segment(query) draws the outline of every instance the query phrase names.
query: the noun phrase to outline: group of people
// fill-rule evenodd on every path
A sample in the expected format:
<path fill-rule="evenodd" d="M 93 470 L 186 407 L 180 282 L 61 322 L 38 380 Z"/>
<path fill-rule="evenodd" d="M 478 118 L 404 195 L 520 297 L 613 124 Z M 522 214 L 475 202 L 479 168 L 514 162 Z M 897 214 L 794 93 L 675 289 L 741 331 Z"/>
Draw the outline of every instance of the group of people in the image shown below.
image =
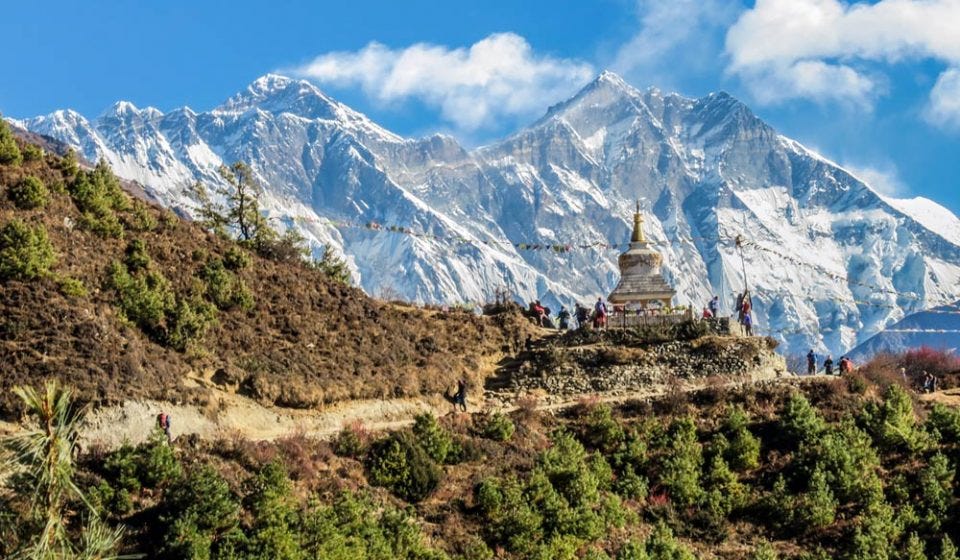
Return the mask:
<path fill-rule="evenodd" d="M 556 324 L 551 317 L 551 310 L 538 300 L 531 302 L 528 307 L 528 314 L 540 326 L 545 328 L 565 330 L 570 329 L 572 320 L 576 320 L 576 328 L 581 329 L 591 324 L 596 329 L 605 328 L 607 324 L 608 310 L 606 303 L 599 296 L 593 310 L 579 303 L 575 304 L 574 313 L 570 312 L 565 306 L 561 306 L 560 312 L 556 316 Z"/>
<path fill-rule="evenodd" d="M 719 299 L 716 295 L 709 301 L 707 306 L 703 308 L 702 318 L 713 318 L 719 316 Z"/>
<path fill-rule="evenodd" d="M 839 361 L 835 364 L 831 355 L 828 355 L 823 362 L 823 370 L 825 375 L 834 375 L 834 367 L 837 366 L 838 370 L 836 375 L 842 376 L 853 372 L 855 368 L 852 359 L 846 356 L 841 357 Z M 807 375 L 815 375 L 817 371 L 817 359 L 814 350 L 811 348 L 807 355 Z"/>

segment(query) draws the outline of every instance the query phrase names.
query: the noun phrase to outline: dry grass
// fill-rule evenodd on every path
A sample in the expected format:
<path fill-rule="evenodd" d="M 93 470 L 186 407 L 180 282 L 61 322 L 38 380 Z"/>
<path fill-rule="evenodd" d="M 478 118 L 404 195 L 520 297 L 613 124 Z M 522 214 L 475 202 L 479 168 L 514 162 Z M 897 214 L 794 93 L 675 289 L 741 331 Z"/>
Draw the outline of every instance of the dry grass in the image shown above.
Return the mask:
<path fill-rule="evenodd" d="M 242 391 L 264 403 L 309 409 L 345 399 L 397 397 L 440 392 L 460 377 L 479 387 L 496 357 L 518 344 L 530 327 L 518 313 L 481 318 L 465 312 L 443 313 L 372 300 L 359 290 L 330 282 L 323 274 L 304 265 L 276 262 L 257 257 L 239 274 L 254 295 L 254 309 L 219 312 L 217 324 L 209 330 L 201 346 L 187 353 L 178 353 L 154 343 L 118 316 L 112 291 L 105 286 L 108 266 L 121 258 L 130 239 L 143 239 L 155 267 L 169 279 L 178 293 L 188 293 L 197 271 L 209 256 L 221 257 L 234 245 L 153 205 L 147 208 L 160 225 L 152 231 L 125 233 L 125 239 L 105 239 L 75 226 L 81 216 L 68 195 L 52 193 L 48 207 L 29 211 L 17 210 L 7 198 L 5 188 L 26 174 L 38 175 L 49 185 L 64 181 L 52 160 L 26 163 L 22 168 L 0 167 L 0 224 L 14 218 L 44 225 L 59 257 L 53 274 L 81 279 L 90 294 L 79 298 L 62 296 L 53 277 L 27 283 L 10 281 L 0 286 L 0 417 L 13 418 L 19 413 L 8 389 L 17 384 L 38 382 L 56 376 L 75 388 L 83 401 L 114 402 L 133 397 L 198 400 L 204 391 L 183 386 L 187 375 L 222 370 L 230 373 Z"/>

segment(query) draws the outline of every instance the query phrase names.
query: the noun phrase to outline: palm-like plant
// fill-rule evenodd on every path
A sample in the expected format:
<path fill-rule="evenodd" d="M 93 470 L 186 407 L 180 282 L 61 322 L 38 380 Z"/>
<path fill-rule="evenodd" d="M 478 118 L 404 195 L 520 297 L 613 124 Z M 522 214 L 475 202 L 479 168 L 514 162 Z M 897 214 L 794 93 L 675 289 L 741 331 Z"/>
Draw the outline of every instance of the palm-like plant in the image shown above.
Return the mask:
<path fill-rule="evenodd" d="M 83 558 L 92 560 L 114 558 L 123 531 L 106 528 L 74 482 L 75 465 L 73 460 L 79 425 L 85 414 L 85 409 L 74 405 L 71 391 L 50 380 L 40 392 L 31 387 L 17 387 L 12 390 L 22 400 L 31 423 L 27 428 L 0 440 L 0 446 L 6 453 L 3 459 L 0 480 L 11 489 L 16 497 L 26 502 L 27 519 L 18 519 L 18 532 L 22 536 L 21 546 L 13 553 L 15 558 L 42 560 Z M 79 542 L 73 542 L 67 526 L 76 513 L 70 505 L 79 501 L 87 511 L 86 519 L 81 528 Z"/>

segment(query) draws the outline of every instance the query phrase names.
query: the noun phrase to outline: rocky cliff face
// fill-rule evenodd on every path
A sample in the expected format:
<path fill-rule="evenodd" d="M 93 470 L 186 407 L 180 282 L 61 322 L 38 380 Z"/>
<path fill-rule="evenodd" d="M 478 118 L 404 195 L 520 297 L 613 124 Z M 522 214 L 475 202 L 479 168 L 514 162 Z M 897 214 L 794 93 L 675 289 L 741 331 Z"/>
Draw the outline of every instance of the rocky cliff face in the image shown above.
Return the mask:
<path fill-rule="evenodd" d="M 960 220 L 933 202 L 887 200 L 848 172 L 774 131 L 737 100 L 721 92 L 698 99 L 634 89 L 612 73 L 604 73 L 570 100 L 550 108 L 542 119 L 500 142 L 469 151 L 446 135 L 408 140 L 391 133 L 305 82 L 268 74 L 217 108 L 200 114 L 185 107 L 166 114 L 120 102 L 92 122 L 69 110 L 18 122 L 22 126 L 70 144 L 88 159 L 106 158 L 121 176 L 141 182 L 153 195 L 171 207 L 192 208 L 184 189 L 193 181 L 218 182 L 216 167 L 239 159 L 249 162 L 267 189 L 265 207 L 278 226 L 298 228 L 316 248 L 329 244 L 347 257 L 357 282 L 369 293 L 427 302 L 480 301 L 505 288 L 522 300 L 538 298 L 555 306 L 607 295 L 617 282 L 617 250 L 602 246 L 627 242 L 634 199 L 643 201 L 647 233 L 664 256 L 666 278 L 678 290 L 677 303 L 701 306 L 715 293 L 728 311 L 745 280 L 753 292 L 757 330 L 783 341 L 787 351 L 802 352 L 811 347 L 839 354 L 909 313 L 955 300 L 960 274 Z M 369 223 L 401 226 L 407 233 L 370 229 Z M 744 268 L 733 242 L 742 235 Z"/>

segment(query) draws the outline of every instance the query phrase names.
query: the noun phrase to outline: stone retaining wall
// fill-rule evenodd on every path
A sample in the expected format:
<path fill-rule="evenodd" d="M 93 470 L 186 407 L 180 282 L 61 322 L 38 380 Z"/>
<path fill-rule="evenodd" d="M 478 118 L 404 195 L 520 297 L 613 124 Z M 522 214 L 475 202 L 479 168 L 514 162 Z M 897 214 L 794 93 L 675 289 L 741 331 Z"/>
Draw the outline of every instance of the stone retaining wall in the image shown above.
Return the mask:
<path fill-rule="evenodd" d="M 677 341 L 640 347 L 605 345 L 593 345 L 586 347 L 551 346 L 529 352 L 521 366 L 510 374 L 509 390 L 516 393 L 543 390 L 552 395 L 568 395 L 598 393 L 622 393 L 642 391 L 680 380 L 693 380 L 711 377 L 762 379 L 772 379 L 786 374 L 785 360 L 775 353 L 766 339 L 757 337 L 731 337 L 709 336 L 691 341 Z"/>

